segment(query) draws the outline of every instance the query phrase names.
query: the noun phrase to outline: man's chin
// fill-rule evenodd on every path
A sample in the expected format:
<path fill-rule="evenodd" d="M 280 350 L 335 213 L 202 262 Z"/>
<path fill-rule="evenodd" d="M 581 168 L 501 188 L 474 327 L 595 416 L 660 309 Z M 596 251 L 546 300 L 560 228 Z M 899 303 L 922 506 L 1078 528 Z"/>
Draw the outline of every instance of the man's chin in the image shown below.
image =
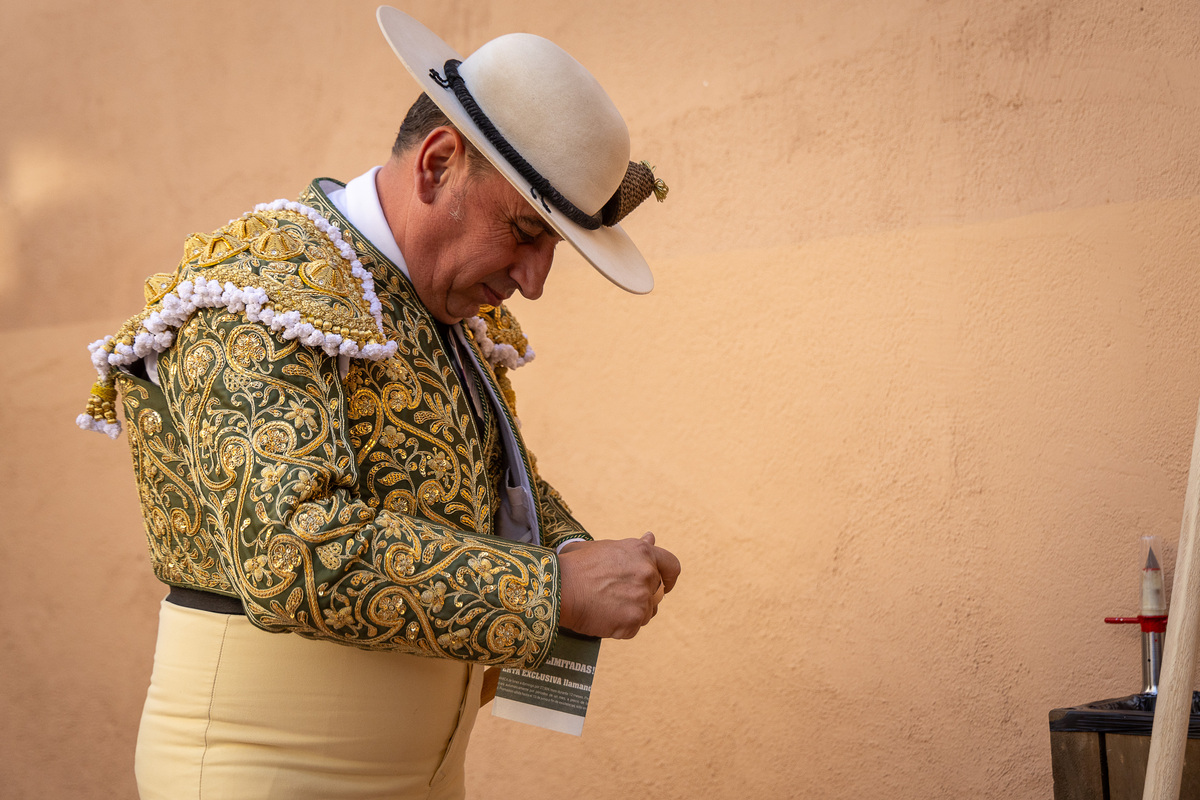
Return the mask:
<path fill-rule="evenodd" d="M 454 309 L 448 309 L 438 312 L 430 312 L 435 319 L 443 324 L 452 325 L 456 324 L 467 318 L 478 316 L 481 305 L 475 305 L 468 307 L 462 307 Z"/>

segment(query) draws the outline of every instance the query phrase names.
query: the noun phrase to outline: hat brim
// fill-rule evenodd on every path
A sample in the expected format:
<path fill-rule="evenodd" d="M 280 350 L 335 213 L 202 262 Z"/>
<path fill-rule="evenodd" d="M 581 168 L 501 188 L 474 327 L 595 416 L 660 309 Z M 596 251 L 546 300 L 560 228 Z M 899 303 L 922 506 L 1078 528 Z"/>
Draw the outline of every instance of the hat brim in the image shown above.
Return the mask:
<path fill-rule="evenodd" d="M 430 68 L 443 74 L 445 62 L 451 59 L 462 60 L 462 56 L 438 36 L 412 17 L 392 7 L 380 6 L 377 10 L 377 20 L 385 38 L 402 63 L 423 90 L 446 115 L 455 126 L 523 196 L 530 199 L 530 204 L 554 230 L 573 246 L 588 262 L 613 283 L 631 293 L 646 294 L 653 289 L 654 281 L 648 264 L 632 240 L 619 225 L 588 230 L 566 218 L 563 213 L 545 209 L 541 203 L 532 200 L 531 184 L 520 175 L 488 140 L 459 103 L 454 93 L 446 89 L 430 75 Z"/>

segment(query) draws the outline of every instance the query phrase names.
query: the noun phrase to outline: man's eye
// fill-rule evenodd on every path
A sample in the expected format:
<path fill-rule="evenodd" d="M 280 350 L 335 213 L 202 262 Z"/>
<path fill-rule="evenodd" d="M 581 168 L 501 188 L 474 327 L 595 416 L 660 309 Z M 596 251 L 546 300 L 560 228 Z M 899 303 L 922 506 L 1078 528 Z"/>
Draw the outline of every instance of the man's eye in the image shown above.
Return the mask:
<path fill-rule="evenodd" d="M 513 235 L 517 242 L 521 244 L 528 244 L 536 240 L 536 235 L 529 233 L 518 226 L 514 225 L 512 228 Z"/>

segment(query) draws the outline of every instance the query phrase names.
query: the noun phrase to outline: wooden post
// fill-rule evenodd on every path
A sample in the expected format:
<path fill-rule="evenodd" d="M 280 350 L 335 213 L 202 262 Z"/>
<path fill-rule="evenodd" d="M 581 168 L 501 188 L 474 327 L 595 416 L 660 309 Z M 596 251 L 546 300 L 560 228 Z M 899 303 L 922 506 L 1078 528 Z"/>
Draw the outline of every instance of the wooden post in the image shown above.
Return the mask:
<path fill-rule="evenodd" d="M 1200 543 L 1196 526 L 1200 517 L 1200 411 L 1193 445 L 1163 658 L 1163 663 L 1154 717 L 1143 800 L 1178 800 L 1192 703 L 1192 682 L 1195 670 L 1200 617 Z"/>

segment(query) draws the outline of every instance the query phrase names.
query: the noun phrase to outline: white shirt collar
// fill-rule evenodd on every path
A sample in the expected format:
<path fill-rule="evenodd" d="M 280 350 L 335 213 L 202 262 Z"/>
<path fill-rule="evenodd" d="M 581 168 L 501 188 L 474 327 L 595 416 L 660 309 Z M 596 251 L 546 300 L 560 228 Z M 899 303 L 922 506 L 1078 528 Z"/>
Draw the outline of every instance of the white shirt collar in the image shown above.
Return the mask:
<path fill-rule="evenodd" d="M 349 182 L 344 188 L 328 193 L 328 198 L 349 222 L 371 242 L 382 254 L 396 265 L 409 278 L 409 273 L 406 263 L 387 222 L 380 203 L 376 186 L 376 175 L 382 167 L 376 166 Z"/>

